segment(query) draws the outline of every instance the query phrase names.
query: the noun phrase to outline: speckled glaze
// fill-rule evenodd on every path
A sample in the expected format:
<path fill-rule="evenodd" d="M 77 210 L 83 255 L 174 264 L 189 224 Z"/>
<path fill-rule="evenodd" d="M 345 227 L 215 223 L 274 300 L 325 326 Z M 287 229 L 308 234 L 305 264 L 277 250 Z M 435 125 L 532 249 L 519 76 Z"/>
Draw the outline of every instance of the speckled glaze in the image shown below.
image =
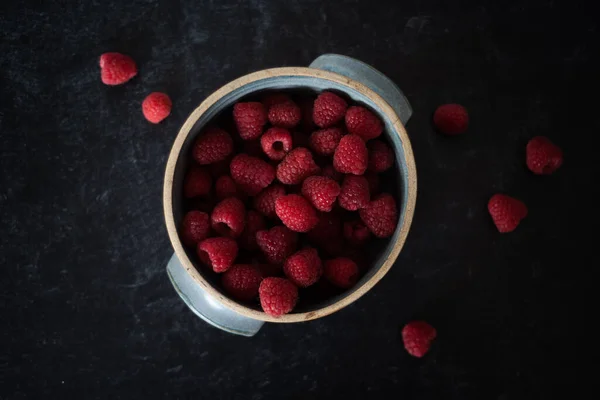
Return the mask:
<path fill-rule="evenodd" d="M 211 95 L 192 113 L 181 129 L 172 149 L 167 165 L 164 188 L 164 208 L 167 227 L 175 252 L 167 266 L 168 275 L 176 290 L 188 306 L 199 316 L 212 325 L 229 332 L 246 336 L 253 336 L 265 321 L 282 323 L 297 322 L 319 318 L 332 313 L 350 304 L 372 288 L 392 266 L 403 245 L 412 221 L 416 199 L 416 173 L 412 151 L 404 126 L 412 114 L 412 109 L 400 89 L 384 75 L 368 65 L 346 56 L 327 54 L 319 57 L 307 68 L 278 68 L 261 71 L 247 75 L 228 84 Z M 398 193 L 400 219 L 396 231 L 367 274 L 351 290 L 311 309 L 274 318 L 260 311 L 234 302 L 205 280 L 195 268 L 178 237 L 177 228 L 183 216 L 181 208 L 181 193 L 183 177 L 188 160 L 190 147 L 199 131 L 222 110 L 247 95 L 263 90 L 294 89 L 310 89 L 317 92 L 325 90 L 334 90 L 342 92 L 355 102 L 364 104 L 377 111 L 385 126 L 385 132 L 395 152 L 397 173 L 401 181 Z"/>

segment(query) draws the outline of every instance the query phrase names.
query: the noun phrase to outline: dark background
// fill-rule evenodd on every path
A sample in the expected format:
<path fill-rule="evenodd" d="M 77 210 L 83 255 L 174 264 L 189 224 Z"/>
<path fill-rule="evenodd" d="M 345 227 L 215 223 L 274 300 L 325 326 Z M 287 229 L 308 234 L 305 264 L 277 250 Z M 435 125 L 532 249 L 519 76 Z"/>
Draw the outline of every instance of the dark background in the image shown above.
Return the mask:
<path fill-rule="evenodd" d="M 593 9 L 577 1 L 328 1 L 112 1 L 5 3 L 0 6 L 0 229 L 0 258 L 3 274 L 0 283 L 0 399 L 48 398 L 115 399 L 152 398 L 329 398 L 338 394 L 346 398 L 485 399 L 545 398 L 563 388 L 572 393 L 580 384 L 577 333 L 585 328 L 575 311 L 583 309 L 583 283 L 592 264 L 576 261 L 585 246 L 575 236 L 595 214 L 585 212 L 586 187 L 591 185 L 592 137 L 598 134 L 598 31 Z M 324 319 L 293 325 L 268 324 L 253 338 L 236 337 L 208 326 L 187 309 L 170 285 L 164 268 L 172 252 L 163 222 L 161 196 L 164 167 L 172 141 L 187 115 L 211 92 L 241 75 L 268 67 L 306 65 L 326 51 L 348 55 L 370 63 L 394 80 L 405 92 L 415 111 L 407 127 L 416 156 L 419 184 L 417 207 L 411 232 L 394 268 L 373 290 L 350 307 Z M 546 135 L 565 150 L 565 165 L 551 177 L 534 176 L 523 164 L 526 141 L 536 135 Z M 489 196 L 500 191 L 525 200 L 530 213 L 513 234 L 497 233 L 485 208 Z M 98 56 L 107 50 L 130 54 L 139 65 L 139 75 L 121 87 L 105 87 L 99 79 Z M 435 134 L 429 122 L 435 107 L 448 101 L 466 105 L 472 120 L 468 133 L 452 139 Z M 438 340 L 424 359 L 413 359 L 404 351 L 398 331 L 413 318 L 424 318 L 438 329 Z M 172 116 L 156 127 L 144 121 L 139 104 L 150 91 L 166 91 L 174 101 Z"/>

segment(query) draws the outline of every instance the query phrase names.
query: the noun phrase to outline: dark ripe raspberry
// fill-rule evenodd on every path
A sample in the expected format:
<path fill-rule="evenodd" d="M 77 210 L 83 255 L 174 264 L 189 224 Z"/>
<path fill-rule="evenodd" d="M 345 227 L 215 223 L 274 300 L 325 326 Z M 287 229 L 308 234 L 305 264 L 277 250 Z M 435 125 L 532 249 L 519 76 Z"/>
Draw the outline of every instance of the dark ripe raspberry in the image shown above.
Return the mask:
<path fill-rule="evenodd" d="M 355 262 L 348 258 L 343 257 L 339 257 L 334 259 L 325 261 L 324 266 L 324 275 L 329 282 L 341 288 L 350 288 L 358 281 L 359 275 L 359 269 Z"/>
<path fill-rule="evenodd" d="M 231 175 L 233 179 L 244 192 L 251 196 L 258 194 L 261 190 L 270 185 L 275 177 L 275 171 L 273 167 L 261 159 L 243 154 L 239 154 L 234 157 L 230 165 Z"/>
<path fill-rule="evenodd" d="M 258 139 L 263 132 L 263 128 L 267 121 L 267 113 L 262 103 L 256 102 L 241 102 L 234 105 L 233 112 L 233 118 L 241 138 L 245 140 L 251 140 Z"/>
<path fill-rule="evenodd" d="M 209 173 L 205 168 L 197 166 L 192 166 L 187 172 L 184 181 L 184 195 L 186 198 L 201 197 L 207 196 L 210 194 L 212 183 L 212 179 Z"/>
<path fill-rule="evenodd" d="M 516 229 L 522 219 L 526 217 L 528 213 L 527 208 L 524 203 L 519 200 L 503 194 L 495 194 L 490 199 L 488 203 L 488 210 L 499 232 L 504 233 L 511 232 Z"/>
<path fill-rule="evenodd" d="M 298 236 L 296 233 L 284 226 L 276 226 L 268 230 L 261 230 L 256 233 L 256 240 L 258 245 L 270 264 L 282 264 L 286 258 L 295 252 L 297 246 Z"/>
<path fill-rule="evenodd" d="M 367 180 L 364 176 L 346 175 L 343 181 L 338 198 L 339 205 L 343 208 L 350 211 L 355 211 L 365 207 L 369 204 L 370 197 L 369 184 Z"/>
<path fill-rule="evenodd" d="M 221 280 L 222 285 L 225 292 L 235 299 L 241 301 L 250 301 L 258 296 L 259 287 L 263 278 L 261 273 L 258 268 L 252 265 L 242 264 L 235 264 L 223 274 Z"/>
<path fill-rule="evenodd" d="M 526 163 L 529 170 L 538 175 L 549 175 L 556 171 L 563 164 L 563 154 L 562 150 L 547 138 L 542 136 L 538 136 L 531 139 L 526 146 Z"/>
<path fill-rule="evenodd" d="M 199 243 L 197 247 L 197 253 L 202 263 L 212 268 L 214 272 L 220 273 L 224 272 L 232 266 L 236 258 L 238 251 L 238 247 L 236 242 L 233 239 L 225 237 L 215 237 L 206 239 Z"/>
<path fill-rule="evenodd" d="M 256 233 L 260 230 L 264 230 L 266 226 L 263 216 L 259 213 L 253 210 L 249 210 L 246 215 L 246 224 L 239 241 L 241 247 L 247 250 L 255 250 L 259 248 L 256 242 Z"/>
<path fill-rule="evenodd" d="M 298 105 L 291 101 L 286 101 L 288 102 L 278 103 L 273 105 L 269 108 L 268 115 L 269 122 L 273 125 L 276 126 L 289 129 L 294 128 L 300 122 L 301 118 L 301 111 Z"/>
<path fill-rule="evenodd" d="M 372 171 L 367 171 L 364 176 L 367 180 L 369 184 L 369 189 L 371 197 L 378 193 L 379 189 L 380 181 L 378 174 Z"/>
<path fill-rule="evenodd" d="M 335 127 L 333 128 L 324 129 L 313 132 L 309 138 L 310 146 L 315 153 L 322 155 L 333 155 L 343 135 L 341 129 Z"/>
<path fill-rule="evenodd" d="M 332 165 L 326 165 L 322 170 L 321 175 L 332 179 L 339 183 L 341 183 L 343 179 L 344 175 L 341 173 L 335 170 Z"/>
<path fill-rule="evenodd" d="M 439 132 L 449 135 L 455 135 L 464 133 L 467 130 L 469 122 L 468 112 L 464 107 L 458 104 L 445 104 L 437 108 L 434 114 L 433 121 L 436 128 Z"/>
<path fill-rule="evenodd" d="M 345 116 L 345 122 L 349 133 L 360 136 L 365 142 L 371 139 L 378 137 L 383 131 L 383 125 L 377 116 L 366 108 L 359 106 L 353 106 L 348 109 Z"/>
<path fill-rule="evenodd" d="M 354 220 L 345 222 L 343 227 L 344 237 L 348 242 L 354 245 L 362 245 L 368 241 L 371 237 L 371 232 L 363 222 L 359 220 Z"/>
<path fill-rule="evenodd" d="M 237 186 L 233 179 L 228 175 L 221 175 L 217 180 L 215 184 L 215 192 L 218 200 L 222 200 L 229 197 L 236 197 L 240 199 L 240 200 L 244 200 L 246 196 L 242 192 L 238 190 Z"/>
<path fill-rule="evenodd" d="M 294 284 L 288 280 L 283 278 L 270 277 L 263 280 L 260 285 L 259 294 L 261 306 L 265 313 L 274 317 L 279 317 L 292 311 L 296 304 L 298 299 L 298 290 Z"/>
<path fill-rule="evenodd" d="M 393 150 L 385 143 L 380 140 L 372 140 L 367 144 L 368 152 L 368 170 L 378 173 L 384 172 L 393 166 L 395 158 Z"/>
<path fill-rule="evenodd" d="M 322 263 L 320 258 L 316 249 L 312 248 L 306 248 L 295 253 L 286 260 L 283 269 L 287 278 L 299 287 L 305 288 L 312 285 L 318 281 L 322 273 Z"/>
<path fill-rule="evenodd" d="M 181 224 L 180 233 L 182 242 L 187 246 L 194 247 L 201 241 L 207 238 L 210 232 L 210 220 L 208 214 L 200 211 L 189 211 L 184 217 Z"/>
<path fill-rule="evenodd" d="M 270 107 L 276 104 L 284 103 L 290 101 L 291 101 L 291 97 L 284 93 L 274 92 L 266 94 L 262 100 L 263 104 L 267 110 L 267 112 L 270 108 Z"/>
<path fill-rule="evenodd" d="M 359 213 L 361 219 L 369 229 L 376 237 L 383 238 L 392 236 L 396 229 L 398 221 L 398 214 L 395 200 L 390 194 L 382 193 L 371 200 L 367 207 L 360 210 Z"/>
<path fill-rule="evenodd" d="M 437 334 L 436 330 L 426 322 L 422 321 L 413 321 L 404 326 L 402 333 L 402 337 L 404 346 L 408 353 L 415 357 L 420 358 L 424 356 L 430 349 L 432 341 L 436 338 Z"/>
<path fill-rule="evenodd" d="M 211 215 L 211 220 L 212 228 L 222 236 L 225 236 L 235 238 L 239 237 L 244 229 L 246 214 L 244 204 L 237 198 L 232 197 L 225 199 L 216 205 Z"/>
<path fill-rule="evenodd" d="M 194 144 L 193 149 L 193 157 L 201 165 L 211 164 L 226 159 L 233 151 L 233 141 L 230 135 L 225 131 L 215 127 L 207 129 L 199 135 Z"/>
<path fill-rule="evenodd" d="M 330 178 L 319 176 L 312 176 L 305 179 L 303 183 L 301 192 L 304 197 L 310 201 L 317 210 L 321 211 L 330 212 L 340 192 L 340 187 L 337 182 Z"/>
<path fill-rule="evenodd" d="M 313 110 L 313 120 L 318 127 L 325 128 L 332 126 L 343 119 L 345 115 L 347 107 L 346 101 L 337 95 L 331 92 L 322 92 L 317 98 L 314 103 Z"/>
<path fill-rule="evenodd" d="M 334 168 L 339 172 L 346 174 L 363 175 L 367 169 L 368 161 L 368 152 L 364 142 L 358 135 L 345 135 L 340 141 L 340 142 L 334 153 L 333 164 Z"/>
<path fill-rule="evenodd" d="M 263 190 L 254 198 L 253 207 L 263 215 L 269 218 L 276 218 L 277 216 L 275 210 L 275 203 L 278 198 L 286 194 L 284 186 L 279 184 L 274 184 Z"/>
<path fill-rule="evenodd" d="M 312 155 L 308 149 L 304 148 L 296 148 L 289 152 L 286 156 L 278 165 L 276 174 L 279 181 L 287 185 L 294 185 L 302 183 L 307 177 L 318 174 L 320 170 L 314 161 Z"/>

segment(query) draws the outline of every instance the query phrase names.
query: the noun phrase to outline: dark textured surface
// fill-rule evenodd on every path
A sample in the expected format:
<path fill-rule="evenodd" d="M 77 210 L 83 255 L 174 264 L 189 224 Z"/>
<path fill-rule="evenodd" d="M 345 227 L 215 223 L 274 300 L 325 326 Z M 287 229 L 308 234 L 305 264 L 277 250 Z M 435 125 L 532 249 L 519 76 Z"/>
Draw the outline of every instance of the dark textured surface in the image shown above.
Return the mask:
<path fill-rule="evenodd" d="M 599 128 L 595 112 L 598 84 L 597 23 L 591 11 L 576 1 L 449 2 L 429 0 L 399 2 L 309 1 L 158 1 L 46 2 L 46 6 L 2 3 L 0 7 L 0 228 L 0 260 L 4 274 L 0 284 L 0 399 L 50 398 L 113 399 L 154 398 L 328 398 L 339 392 L 348 398 L 481 399 L 541 398 L 575 383 L 575 359 L 573 325 L 587 268 L 573 259 L 583 246 L 575 241 L 577 211 L 583 209 L 582 183 L 592 182 L 582 151 Z M 171 287 L 163 269 L 172 252 L 163 224 L 161 199 L 162 177 L 168 151 L 180 125 L 198 103 L 221 85 L 248 72 L 275 66 L 305 65 L 324 52 L 347 54 L 371 64 L 392 78 L 404 90 L 415 111 L 408 127 L 416 158 L 419 177 L 419 194 L 413 227 L 396 266 L 376 288 L 353 305 L 329 317 L 304 324 L 266 325 L 254 339 L 236 337 L 207 326 L 187 309 Z M 524 167 L 524 147 L 530 136 L 546 135 L 565 149 L 565 166 L 552 177 L 535 177 Z M 488 197 L 501 190 L 525 200 L 531 213 L 513 234 L 496 233 L 485 207 Z M 99 80 L 97 57 L 107 50 L 131 54 L 141 68 L 138 77 L 122 87 L 105 87 Z M 462 137 L 444 138 L 431 131 L 430 117 L 437 104 L 459 101 L 472 113 L 470 131 Z M 430 354 L 420 361 L 407 355 L 398 336 L 401 326 L 412 318 L 424 318 L 437 327 L 439 336 Z M 173 114 L 160 126 L 149 125 L 143 118 L 139 106 L 146 93 L 158 90 L 169 92 L 174 102 Z"/>

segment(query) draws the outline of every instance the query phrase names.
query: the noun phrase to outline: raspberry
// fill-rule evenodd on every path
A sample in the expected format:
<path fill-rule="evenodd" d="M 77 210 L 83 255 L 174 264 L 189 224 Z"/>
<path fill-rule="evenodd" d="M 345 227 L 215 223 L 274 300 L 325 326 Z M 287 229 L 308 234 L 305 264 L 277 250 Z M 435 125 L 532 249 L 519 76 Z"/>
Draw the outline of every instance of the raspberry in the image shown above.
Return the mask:
<path fill-rule="evenodd" d="M 172 106 L 172 102 L 168 95 L 164 93 L 157 92 L 153 92 L 144 99 L 142 103 L 142 109 L 144 117 L 150 122 L 154 124 L 158 124 L 163 120 L 170 114 Z"/>
<path fill-rule="evenodd" d="M 503 194 L 495 194 L 490 199 L 488 203 L 488 210 L 499 232 L 504 233 L 511 232 L 516 229 L 522 219 L 526 217 L 528 213 L 528 210 L 525 204 L 519 200 Z"/>
<path fill-rule="evenodd" d="M 369 204 L 370 197 L 369 184 L 366 178 L 363 176 L 346 175 L 342 183 L 338 199 L 339 205 L 346 210 L 355 211 L 365 207 Z"/>
<path fill-rule="evenodd" d="M 308 149 L 300 147 L 290 151 L 277 167 L 277 177 L 280 182 L 289 185 L 293 185 L 302 183 L 304 179 L 310 176 L 315 175 L 319 172 L 319 168 L 314 161 L 312 155 Z"/>
<path fill-rule="evenodd" d="M 269 263 L 274 264 L 282 264 L 288 256 L 295 252 L 298 238 L 296 233 L 283 226 L 276 226 L 268 230 L 261 230 L 256 233 L 256 241 L 261 250 L 265 255 Z"/>
<path fill-rule="evenodd" d="M 341 288 L 350 288 L 358 281 L 359 273 L 357 264 L 349 258 L 339 257 L 334 259 L 325 261 L 324 266 L 324 275 L 330 283 Z"/>
<path fill-rule="evenodd" d="M 221 175 L 217 180 L 215 184 L 215 192 L 218 200 L 222 200 L 229 197 L 236 197 L 242 200 L 246 197 L 243 194 L 239 192 L 236 184 L 233 180 L 229 175 Z"/>
<path fill-rule="evenodd" d="M 262 103 L 256 102 L 241 102 L 234 105 L 233 110 L 233 118 L 240 136 L 244 140 L 249 140 L 258 139 L 263 132 L 263 128 L 267 121 L 267 114 L 265 108 Z"/>
<path fill-rule="evenodd" d="M 287 102 L 278 103 L 273 105 L 269 108 L 268 115 L 269 120 L 272 125 L 289 129 L 294 127 L 300 122 L 301 116 L 301 111 L 298 105 L 291 101 L 285 101 Z"/>
<path fill-rule="evenodd" d="M 101 79 L 104 84 L 109 85 L 120 85 L 132 79 L 137 73 L 137 66 L 132 58 L 126 55 L 114 52 L 109 52 L 101 55 L 99 63 L 101 70 Z"/>
<path fill-rule="evenodd" d="M 239 237 L 244 229 L 246 215 L 244 204 L 238 199 L 233 196 L 222 201 L 216 205 L 211 215 L 211 224 L 213 229 L 219 234 L 223 236 L 235 238 Z"/>
<path fill-rule="evenodd" d="M 264 230 L 266 226 L 263 216 L 259 213 L 253 210 L 247 212 L 245 227 L 239 240 L 241 247 L 247 250 L 255 250 L 259 248 L 256 242 L 256 233 L 260 230 Z"/>
<path fill-rule="evenodd" d="M 255 197 L 253 202 L 254 208 L 258 211 L 263 215 L 270 218 L 276 218 L 275 203 L 278 198 L 286 194 L 285 189 L 281 184 L 275 184 L 270 186 L 262 191 Z"/>
<path fill-rule="evenodd" d="M 292 149 L 292 136 L 285 128 L 272 127 L 266 131 L 260 139 L 261 147 L 264 152 L 270 159 L 279 161 L 283 159 L 288 152 Z"/>
<path fill-rule="evenodd" d="M 432 341 L 436 338 L 437 334 L 436 330 L 426 322 L 422 321 L 413 321 L 405 325 L 402 331 L 402 337 L 405 348 L 410 355 L 420 358 L 426 354 L 430 348 Z"/>
<path fill-rule="evenodd" d="M 318 247 L 325 247 L 329 243 L 336 238 L 341 238 L 342 234 L 341 221 L 336 212 L 332 212 L 330 213 L 319 213 L 318 217 L 319 220 L 316 226 L 307 235 L 309 240 Z"/>
<path fill-rule="evenodd" d="M 191 198 L 199 196 L 207 196 L 210 192 L 212 184 L 212 179 L 210 175 L 206 169 L 201 167 L 196 166 L 192 166 L 186 174 L 184 181 L 184 196 L 187 198 Z"/>
<path fill-rule="evenodd" d="M 335 151 L 333 159 L 333 166 L 338 171 L 346 174 L 363 175 L 368 165 L 368 152 L 364 142 L 358 135 L 344 135 Z"/>
<path fill-rule="evenodd" d="M 233 239 L 226 237 L 215 237 L 206 239 L 198 244 L 197 251 L 198 256 L 203 263 L 213 269 L 213 271 L 219 273 L 224 272 L 232 266 L 237 256 L 238 250 L 237 244 Z"/>
<path fill-rule="evenodd" d="M 298 232 L 307 232 L 313 228 L 318 222 L 318 218 L 315 210 L 307 199 L 301 196 L 296 194 L 283 195 L 276 200 L 275 207 L 276 213 L 283 223 L 286 226 L 293 231 Z"/>
<path fill-rule="evenodd" d="M 343 230 L 344 236 L 347 241 L 354 245 L 362 245 L 370 239 L 371 233 L 370 231 L 362 221 L 358 220 L 348 221 L 344 223 Z"/>
<path fill-rule="evenodd" d="M 380 136 L 383 130 L 383 126 L 379 118 L 369 110 L 360 106 L 353 106 L 348 109 L 345 116 L 345 122 L 349 133 L 360 136 L 365 142 Z"/>
<path fill-rule="evenodd" d="M 445 134 L 450 135 L 462 134 L 468 129 L 469 119 L 467 111 L 464 107 L 458 104 L 444 104 L 446 105 L 439 106 L 434 113 L 433 120 L 435 126 L 438 131 Z"/>
<path fill-rule="evenodd" d="M 379 178 L 378 174 L 372 171 L 367 171 L 364 176 L 367 180 L 369 184 L 369 189 L 371 197 L 372 196 L 378 192 L 379 188 Z"/>
<path fill-rule="evenodd" d="M 181 234 L 181 239 L 184 244 L 188 246 L 193 247 L 197 245 L 197 243 L 207 238 L 210 232 L 210 223 L 208 214 L 198 211 L 189 211 L 184 217 L 182 221 L 180 230 Z"/>
<path fill-rule="evenodd" d="M 371 200 L 367 207 L 360 210 L 359 213 L 361 219 L 369 229 L 376 237 L 383 238 L 392 236 L 396 228 L 398 219 L 398 214 L 395 200 L 390 194 L 382 193 Z"/>
<path fill-rule="evenodd" d="M 367 143 L 368 153 L 368 170 L 379 173 L 387 170 L 393 166 L 395 158 L 393 150 L 384 142 L 380 140 L 374 140 Z"/>
<path fill-rule="evenodd" d="M 252 265 L 241 264 L 237 264 L 228 269 L 222 276 L 221 282 L 225 292 L 235 299 L 241 301 L 248 301 L 252 300 L 258 296 L 259 287 L 263 278 L 259 269 Z"/>
<path fill-rule="evenodd" d="M 526 146 L 526 163 L 528 168 L 534 173 L 540 175 L 547 175 L 551 174 L 561 166 L 563 161 L 563 155 L 562 150 L 547 138 L 542 136 L 538 136 L 531 139 Z"/>
<path fill-rule="evenodd" d="M 283 103 L 290 101 L 292 101 L 291 99 L 287 94 L 274 92 L 276 93 L 270 93 L 265 96 L 262 101 L 262 103 L 266 109 L 268 111 L 273 105 Z"/>
<path fill-rule="evenodd" d="M 331 92 L 322 92 L 317 98 L 314 103 L 313 114 L 313 120 L 318 127 L 327 128 L 335 124 L 343 119 L 347 108 L 347 104 L 345 100 Z"/>
<path fill-rule="evenodd" d="M 225 131 L 216 127 L 209 128 L 197 138 L 193 148 L 193 157 L 201 165 L 211 164 L 226 159 L 233 151 L 233 141 L 230 135 Z"/>
<path fill-rule="evenodd" d="M 260 285 L 259 290 L 260 303 L 263 310 L 266 314 L 276 317 L 289 313 L 294 307 L 298 299 L 298 290 L 294 284 L 287 279 L 274 277 L 270 277 L 263 280 Z"/>
<path fill-rule="evenodd" d="M 335 128 L 331 128 L 319 130 L 312 133 L 309 139 L 311 148 L 319 155 L 333 155 L 338 144 L 343 135 L 341 129 L 333 127 Z"/>
<path fill-rule="evenodd" d="M 275 170 L 270 164 L 258 158 L 249 156 L 245 154 L 239 154 L 233 158 L 230 165 L 231 175 L 234 180 L 244 192 L 251 196 L 258 194 L 261 190 L 270 185 L 275 177 Z"/>
<path fill-rule="evenodd" d="M 340 184 L 342 180 L 344 175 L 334 169 L 332 165 L 328 165 L 323 168 L 321 172 L 322 176 L 330 178 L 334 180 Z"/>
<path fill-rule="evenodd" d="M 340 187 L 337 182 L 329 178 L 321 176 L 312 176 L 305 179 L 302 185 L 302 195 L 311 202 L 314 207 L 318 210 L 327 212 L 331 211 L 332 207 L 340 193 Z"/>
<path fill-rule="evenodd" d="M 283 269 L 287 278 L 299 287 L 305 288 L 312 285 L 318 281 L 322 273 L 322 263 L 317 251 L 313 248 L 306 248 L 297 252 L 288 258 L 285 262 Z"/>

